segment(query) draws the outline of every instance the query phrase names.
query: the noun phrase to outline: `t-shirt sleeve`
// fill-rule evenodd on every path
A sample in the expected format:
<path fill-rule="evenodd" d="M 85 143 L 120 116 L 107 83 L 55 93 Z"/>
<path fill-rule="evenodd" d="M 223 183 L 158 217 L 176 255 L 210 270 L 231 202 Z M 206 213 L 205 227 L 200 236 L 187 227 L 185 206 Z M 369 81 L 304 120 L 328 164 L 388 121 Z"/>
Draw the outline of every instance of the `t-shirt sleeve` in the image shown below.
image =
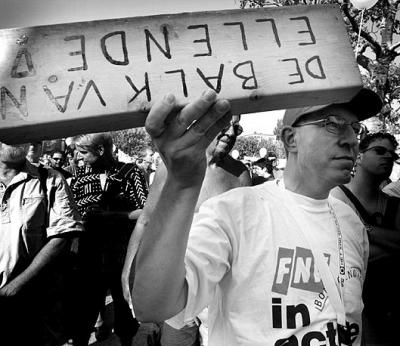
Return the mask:
<path fill-rule="evenodd" d="M 65 179 L 58 175 L 54 176 L 50 176 L 49 178 L 52 182 L 51 186 L 48 186 L 48 203 L 50 203 L 49 220 L 49 224 L 47 230 L 47 236 L 50 237 L 71 232 L 79 232 L 83 231 L 83 226 L 80 215 L 79 213 L 70 188 Z"/>
<path fill-rule="evenodd" d="M 181 328 L 186 323 L 196 317 L 211 301 L 216 291 L 218 285 L 226 274 L 231 269 L 233 243 L 231 215 L 224 204 L 216 200 L 212 199 L 205 202 L 195 216 L 192 225 L 189 236 L 188 245 L 185 258 L 186 280 L 188 287 L 188 295 L 185 309 L 179 314 L 167 322 L 175 328 Z"/>

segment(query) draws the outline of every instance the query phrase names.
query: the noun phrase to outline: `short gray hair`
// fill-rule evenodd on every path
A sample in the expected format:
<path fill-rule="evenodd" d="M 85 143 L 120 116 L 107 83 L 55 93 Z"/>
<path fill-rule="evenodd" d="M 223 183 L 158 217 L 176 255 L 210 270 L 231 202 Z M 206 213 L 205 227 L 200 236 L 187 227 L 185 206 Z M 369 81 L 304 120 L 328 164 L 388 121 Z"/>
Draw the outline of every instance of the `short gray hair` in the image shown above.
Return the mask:
<path fill-rule="evenodd" d="M 86 149 L 91 152 L 97 151 L 99 146 L 103 146 L 105 150 L 108 154 L 112 154 L 113 148 L 113 143 L 111 135 L 107 133 L 92 133 L 90 134 L 83 134 L 73 137 L 73 143 L 78 146 Z"/>

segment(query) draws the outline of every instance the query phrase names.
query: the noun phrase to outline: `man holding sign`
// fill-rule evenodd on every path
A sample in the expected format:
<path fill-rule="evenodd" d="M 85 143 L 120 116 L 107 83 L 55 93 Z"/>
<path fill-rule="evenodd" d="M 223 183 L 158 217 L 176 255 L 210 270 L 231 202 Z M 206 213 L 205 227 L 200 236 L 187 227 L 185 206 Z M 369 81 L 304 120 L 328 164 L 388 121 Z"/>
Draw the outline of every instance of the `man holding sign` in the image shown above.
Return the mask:
<path fill-rule="evenodd" d="M 337 185 L 348 182 L 358 150 L 357 135 L 363 130 L 359 121 L 378 113 L 382 105 L 378 95 L 364 88 L 348 103 L 293 109 L 286 112 L 283 121 L 282 140 L 288 153 L 288 159 L 283 182 L 268 182 L 262 185 L 235 189 L 205 202 L 193 219 L 195 207 L 206 168 L 205 149 L 213 138 L 230 120 L 228 100 L 218 100 L 214 92 L 208 91 L 195 101 L 187 105 L 171 120 L 164 122 L 175 107 L 175 98 L 170 94 L 154 105 L 147 119 L 146 126 L 159 150 L 168 171 L 168 176 L 138 253 L 133 291 L 133 298 L 138 319 L 144 321 L 165 320 L 173 316 L 182 323 L 195 316 L 207 305 L 209 306 L 209 345 L 305 345 L 317 341 L 332 345 L 359 345 L 361 337 L 361 294 L 368 254 L 366 233 L 362 224 L 353 211 L 338 200 L 328 197 L 330 190 Z"/>

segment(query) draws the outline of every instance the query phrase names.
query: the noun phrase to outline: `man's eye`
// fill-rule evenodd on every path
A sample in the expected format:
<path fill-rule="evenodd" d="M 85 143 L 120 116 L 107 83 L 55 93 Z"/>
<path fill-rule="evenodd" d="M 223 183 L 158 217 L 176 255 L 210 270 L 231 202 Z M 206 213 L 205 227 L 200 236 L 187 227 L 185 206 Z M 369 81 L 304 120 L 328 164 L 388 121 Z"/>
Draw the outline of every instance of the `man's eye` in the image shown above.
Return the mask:
<path fill-rule="evenodd" d="M 338 128 L 342 127 L 340 123 L 329 121 L 331 122 L 327 122 L 327 126 L 331 127 L 332 128 Z"/>

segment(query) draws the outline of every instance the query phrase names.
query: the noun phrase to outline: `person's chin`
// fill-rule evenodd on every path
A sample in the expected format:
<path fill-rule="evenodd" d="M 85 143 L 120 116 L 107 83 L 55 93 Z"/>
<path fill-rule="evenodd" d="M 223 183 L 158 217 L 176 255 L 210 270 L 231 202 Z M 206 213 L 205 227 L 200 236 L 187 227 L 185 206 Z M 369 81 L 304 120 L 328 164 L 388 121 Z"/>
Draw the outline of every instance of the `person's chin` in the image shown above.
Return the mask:
<path fill-rule="evenodd" d="M 340 175 L 338 175 L 337 180 L 337 185 L 340 185 L 349 183 L 351 179 L 351 169 L 349 170 L 345 169 L 347 170 L 342 170 Z"/>

